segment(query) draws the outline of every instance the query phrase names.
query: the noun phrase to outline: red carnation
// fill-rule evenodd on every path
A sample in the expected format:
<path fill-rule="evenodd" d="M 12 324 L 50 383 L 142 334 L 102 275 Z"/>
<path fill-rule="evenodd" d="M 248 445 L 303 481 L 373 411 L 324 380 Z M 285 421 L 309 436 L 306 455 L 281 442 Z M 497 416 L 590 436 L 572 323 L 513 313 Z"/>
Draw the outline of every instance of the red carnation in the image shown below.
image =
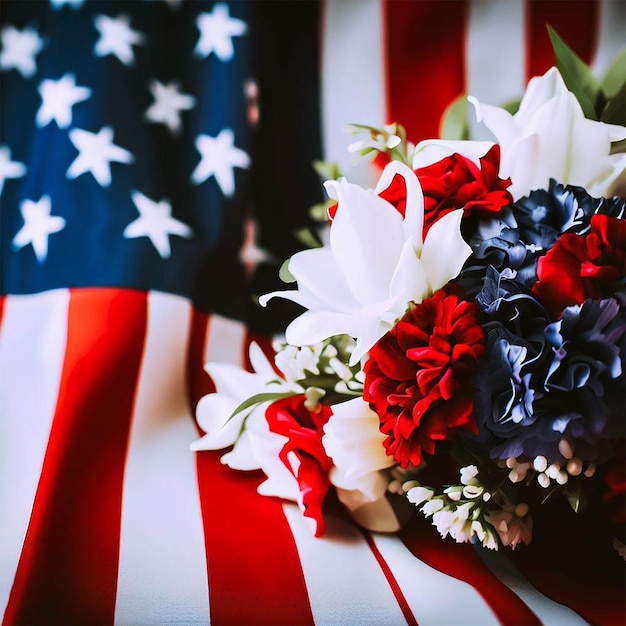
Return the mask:
<path fill-rule="evenodd" d="M 566 306 L 581 304 L 586 298 L 601 299 L 613 295 L 620 287 L 619 282 L 626 276 L 626 220 L 600 215 L 595 215 L 591 217 L 590 230 L 586 235 L 566 234 L 562 235 L 544 257 L 539 258 L 537 274 L 539 279 L 533 287 L 533 291 L 544 303 L 554 316 L 559 316 Z"/>
<path fill-rule="evenodd" d="M 423 191 L 425 203 L 424 236 L 436 221 L 453 210 L 463 208 L 465 216 L 474 215 L 482 216 L 497 213 L 505 206 L 512 202 L 512 197 L 506 189 L 511 185 L 510 179 L 503 180 L 498 177 L 500 154 L 500 148 L 496 143 L 480 160 L 480 168 L 471 160 L 459 154 L 454 154 L 436 163 L 416 170 Z"/>
<path fill-rule="evenodd" d="M 500 154 L 500 147 L 496 144 L 480 160 L 480 169 L 473 161 L 456 153 L 428 166 L 415 170 L 424 194 L 424 237 L 435 222 L 451 211 L 463 208 L 465 216 L 493 214 L 498 212 L 505 206 L 512 202 L 512 197 L 506 189 L 511 185 L 510 179 L 503 180 L 498 177 Z M 394 206 L 404 218 L 406 210 L 406 189 L 403 177 L 396 174 L 391 183 L 379 196 Z M 328 209 L 330 220 L 334 218 L 337 208 L 337 203 Z"/>
<path fill-rule="evenodd" d="M 313 519 L 316 523 L 316 536 L 324 535 L 325 523 L 322 514 L 322 505 L 330 485 L 328 474 L 332 466 L 332 461 L 326 454 L 322 443 L 323 427 L 333 413 L 328 406 L 319 405 L 320 411 L 316 414 L 305 407 L 305 395 L 296 395 L 277 400 L 268 407 L 265 414 L 271 432 L 282 435 L 288 438 L 279 455 L 280 459 L 297 480 L 299 487 L 305 516 Z M 293 462 L 293 454 L 298 461 Z"/>
<path fill-rule="evenodd" d="M 369 402 L 380 418 L 381 432 L 387 435 L 384 444 L 388 455 L 393 456 L 402 467 L 420 464 L 423 451 L 433 455 L 436 441 L 452 439 L 458 427 L 476 434 L 477 425 L 473 417 L 473 394 L 472 377 L 485 346 L 484 334 L 476 316 L 476 306 L 440 289 L 430 298 L 415 306 L 372 349 L 365 367 L 364 399 Z"/>

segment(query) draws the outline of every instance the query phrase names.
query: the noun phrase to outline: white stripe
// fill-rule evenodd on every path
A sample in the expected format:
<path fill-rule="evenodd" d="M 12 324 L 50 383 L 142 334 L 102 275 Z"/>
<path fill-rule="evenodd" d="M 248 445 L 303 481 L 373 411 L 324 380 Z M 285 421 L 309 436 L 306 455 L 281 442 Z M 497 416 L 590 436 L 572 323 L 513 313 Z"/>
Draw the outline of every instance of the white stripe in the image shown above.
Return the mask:
<path fill-rule="evenodd" d="M 237 365 L 242 366 L 244 353 L 244 344 L 246 333 L 246 328 L 243 323 L 214 314 L 209 318 L 208 325 L 208 333 L 205 352 L 205 363 L 210 361 L 214 362 L 231 363 Z"/>
<path fill-rule="evenodd" d="M 501 105 L 510 100 L 521 97 L 525 84 L 525 65 L 524 6 L 523 0 L 472 0 L 470 7 L 469 29 L 466 41 L 466 65 L 468 93 L 484 103 L 496 105 Z M 470 105 L 469 114 L 471 134 L 473 139 L 492 139 L 490 133 L 481 125 L 476 124 L 473 109 Z"/>
<path fill-rule="evenodd" d="M 478 554 L 488 568 L 508 587 L 521 598 L 542 622 L 546 626 L 566 624 L 570 626 L 586 625 L 588 623 L 571 609 L 548 598 L 533 587 L 519 572 L 505 556 L 489 550 L 477 549 Z"/>
<path fill-rule="evenodd" d="M 596 76 L 601 77 L 619 52 L 624 49 L 626 42 L 625 32 L 626 16 L 626 3 L 618 0 L 602 0 L 600 8 L 599 42 L 594 61 L 592 65 Z"/>
<path fill-rule="evenodd" d="M 208 584 L 202 519 L 198 494 L 195 457 L 189 450 L 189 445 L 197 436 L 188 406 L 185 381 L 187 344 L 191 317 L 189 302 L 177 296 L 151 293 L 149 297 L 147 339 L 141 368 L 124 479 L 118 588 L 115 616 L 115 624 L 207 624 L 209 620 Z"/>
<path fill-rule="evenodd" d="M 469 584 L 442 573 L 419 560 L 406 547 L 397 536 L 374 535 L 376 545 L 390 567 L 400 587 L 420 626 L 441 625 L 487 626 L 500 624 L 495 615 L 479 593 Z"/>
<path fill-rule="evenodd" d="M 391 590 L 376 560 L 364 539 L 356 527 L 329 516 L 326 521 L 328 525 L 327 534 L 321 538 L 315 538 L 307 521 L 295 505 L 285 504 L 284 510 L 297 546 L 308 591 L 315 624 L 319 626 L 351 626 L 355 624 L 377 626 L 382 624 L 396 625 L 407 624 L 405 619 Z"/>
<path fill-rule="evenodd" d="M 377 173 L 372 164 L 362 159 L 356 165 L 354 156 L 347 152 L 347 146 L 355 140 L 345 132 L 345 127 L 352 122 L 379 127 L 387 122 L 385 108 L 385 84 L 382 4 L 381 0 L 370 0 L 357 2 L 328 1 L 324 3 L 322 46 L 322 133 L 325 159 L 338 162 L 342 172 L 351 182 L 367 187 L 375 185 Z"/>
<path fill-rule="evenodd" d="M 65 290 L 56 290 L 36 295 L 7 297 L 0 332 L 0 614 L 4 614 L 22 548 L 40 475 L 56 404 L 66 345 L 69 292 Z"/>

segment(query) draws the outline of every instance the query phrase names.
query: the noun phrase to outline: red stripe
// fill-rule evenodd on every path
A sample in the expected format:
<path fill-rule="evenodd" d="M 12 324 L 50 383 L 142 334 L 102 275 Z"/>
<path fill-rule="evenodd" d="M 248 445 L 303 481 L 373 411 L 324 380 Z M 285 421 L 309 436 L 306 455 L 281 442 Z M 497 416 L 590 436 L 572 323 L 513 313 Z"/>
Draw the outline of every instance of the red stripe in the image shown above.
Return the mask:
<path fill-rule="evenodd" d="M 418 626 L 418 623 L 399 585 L 388 564 L 387 564 L 375 543 L 373 538 L 370 532 L 360 529 L 372 553 L 376 559 L 389 585 L 409 626 Z"/>
<path fill-rule="evenodd" d="M 261 472 L 237 472 L 220 463 L 224 451 L 206 451 L 197 454 L 197 468 L 207 561 L 211 623 L 220 625 L 239 624 L 314 624 L 308 594 L 295 542 L 279 500 L 258 495 L 256 489 L 263 477 Z M 204 355 L 209 321 L 205 315 L 194 311 L 188 364 L 191 402 L 194 407 L 202 395 L 215 389 L 213 383 L 203 369 Z"/>
<path fill-rule="evenodd" d="M 0 296 L 0 326 L 1 328 L 3 317 L 3 316 L 5 305 L 6 296 Z"/>
<path fill-rule="evenodd" d="M 215 389 L 209 375 L 204 369 L 206 344 L 210 320 L 209 315 L 205 313 L 192 308 L 190 313 L 191 317 L 191 329 L 187 354 L 187 377 L 190 410 L 192 415 L 195 415 L 195 409 L 199 400 L 205 395 L 214 391 Z"/>
<path fill-rule="evenodd" d="M 561 0 L 526 0 L 526 80 L 544 74 L 555 62 L 550 39 L 547 31 L 546 24 L 550 25 L 566 43 L 571 48 L 587 63 L 591 62 L 595 53 L 598 41 L 601 3 L 596 0 L 580 0 L 565 3 Z"/>
<path fill-rule="evenodd" d="M 425 563 L 443 573 L 472 585 L 488 604 L 503 625 L 527 625 L 542 624 L 538 618 L 517 595 L 506 586 L 485 566 L 470 544 L 458 544 L 450 539 L 441 539 L 434 528 L 426 519 L 414 516 L 410 524 L 400 532 L 400 537 L 411 553 Z"/>
<path fill-rule="evenodd" d="M 113 624 L 116 597 L 123 476 L 131 418 L 146 332 L 147 302 L 145 293 L 104 289 L 86 289 L 71 291 L 68 315 L 68 332 L 65 356 L 56 409 L 29 525 L 4 619 L 4 624 Z"/>
<path fill-rule="evenodd" d="M 224 451 L 198 453 L 197 460 L 198 476 L 206 545 L 211 623 L 221 625 L 258 624 L 287 625 L 314 624 L 306 586 L 295 542 L 279 501 L 258 495 L 256 489 L 262 478 L 261 472 L 237 472 L 221 464 L 219 460 Z"/>
<path fill-rule="evenodd" d="M 555 502 L 552 507 L 539 512 L 534 521 L 533 542 L 522 550 L 518 549 L 510 557 L 514 564 L 533 586 L 548 597 L 571 608 L 591 624 L 605 625 L 626 624 L 626 572 L 623 561 L 612 547 L 612 540 L 616 530 L 606 518 L 606 511 L 594 503 L 579 514 L 574 514 L 565 503 Z"/>
<path fill-rule="evenodd" d="M 447 106 L 466 91 L 465 66 L 465 45 L 468 5 L 467 0 L 422 0 L 418 2 L 406 2 L 386 0 L 383 5 L 385 50 L 386 50 L 387 114 L 388 121 L 400 123 L 405 126 L 409 140 L 414 142 L 439 136 L 441 118 Z"/>

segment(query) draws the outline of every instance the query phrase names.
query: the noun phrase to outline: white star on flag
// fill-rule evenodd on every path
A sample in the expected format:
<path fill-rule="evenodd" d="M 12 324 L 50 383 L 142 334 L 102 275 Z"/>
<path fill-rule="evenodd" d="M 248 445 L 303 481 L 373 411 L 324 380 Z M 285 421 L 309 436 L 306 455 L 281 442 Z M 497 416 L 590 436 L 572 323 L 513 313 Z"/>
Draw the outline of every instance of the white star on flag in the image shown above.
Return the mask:
<path fill-rule="evenodd" d="M 66 172 L 67 178 L 73 179 L 86 172 L 90 172 L 101 186 L 109 186 L 111 182 L 110 162 L 116 162 L 128 164 L 134 162 L 134 156 L 128 151 L 112 143 L 113 139 L 113 129 L 109 127 L 103 127 L 97 134 L 80 129 L 74 129 L 69 132 L 69 137 L 79 153 Z"/>
<path fill-rule="evenodd" d="M 5 145 L 0 146 L 0 195 L 2 194 L 4 183 L 6 179 L 20 178 L 20 177 L 24 176 L 27 170 L 25 164 L 15 161 L 11 161 L 11 151 L 9 147 Z"/>
<path fill-rule="evenodd" d="M 18 250 L 29 244 L 33 247 L 37 260 L 42 263 L 46 258 L 48 249 L 48 235 L 58 232 L 64 228 L 66 223 L 65 219 L 59 216 L 51 216 L 51 203 L 49 195 L 44 195 L 36 202 L 26 199 L 20 205 L 20 210 L 25 223 L 15 236 L 12 242 L 14 248 Z"/>
<path fill-rule="evenodd" d="M 116 18 L 112 18 L 105 15 L 97 15 L 94 20 L 95 27 L 100 32 L 100 38 L 96 43 L 94 49 L 96 56 L 103 57 L 113 53 L 124 65 L 130 65 L 134 63 L 135 59 L 132 47 L 134 45 L 142 44 L 145 40 L 144 34 L 131 28 L 129 17 L 125 15 L 120 15 Z"/>
<path fill-rule="evenodd" d="M 196 138 L 195 145 L 201 155 L 201 160 L 192 173 L 191 179 L 194 184 L 200 184 L 213 175 L 223 194 L 228 197 L 232 196 L 235 188 L 234 181 L 234 167 L 246 169 L 250 166 L 250 158 L 246 152 L 234 146 L 234 135 L 231 129 L 223 129 L 216 138 L 205 135 L 200 135 Z"/>
<path fill-rule="evenodd" d="M 31 78 L 36 73 L 37 69 L 35 57 L 42 50 L 44 43 L 44 39 L 40 38 L 37 31 L 31 28 L 25 28 L 21 31 L 10 25 L 2 28 L 0 35 L 2 43 L 2 52 L 0 52 L 0 69 L 5 70 L 15 69 L 21 73 L 24 78 Z"/>
<path fill-rule="evenodd" d="M 193 230 L 187 225 L 171 216 L 172 210 L 170 203 L 165 199 L 155 202 L 138 191 L 133 191 L 131 197 L 140 214 L 138 218 L 126 226 L 122 236 L 126 238 L 148 237 L 162 258 L 169 258 L 171 253 L 169 235 L 175 235 L 186 238 L 193 237 Z"/>
<path fill-rule="evenodd" d="M 154 79 L 149 87 L 155 101 L 146 111 L 145 116 L 150 122 L 161 123 L 165 124 L 172 133 L 178 133 L 182 125 L 180 113 L 185 110 L 189 110 L 195 106 L 195 98 L 189 94 L 180 93 L 180 88 L 179 84 L 175 82 L 165 85 Z"/>
<path fill-rule="evenodd" d="M 200 32 L 200 36 L 194 51 L 195 56 L 204 58 L 214 52 L 221 61 L 228 61 L 233 57 L 234 53 L 231 37 L 244 35 L 247 31 L 247 25 L 243 21 L 229 16 L 229 9 L 227 5 L 222 3 L 216 3 L 211 13 L 201 13 L 197 18 L 196 24 Z"/>
<path fill-rule="evenodd" d="M 39 86 L 39 92 L 42 98 L 42 103 L 36 115 L 36 125 L 42 128 L 54 119 L 59 128 L 68 128 L 72 122 L 72 107 L 76 104 L 85 100 L 91 96 L 91 90 L 86 87 L 77 86 L 74 75 L 67 73 L 57 81 L 47 79 L 42 81 Z"/>

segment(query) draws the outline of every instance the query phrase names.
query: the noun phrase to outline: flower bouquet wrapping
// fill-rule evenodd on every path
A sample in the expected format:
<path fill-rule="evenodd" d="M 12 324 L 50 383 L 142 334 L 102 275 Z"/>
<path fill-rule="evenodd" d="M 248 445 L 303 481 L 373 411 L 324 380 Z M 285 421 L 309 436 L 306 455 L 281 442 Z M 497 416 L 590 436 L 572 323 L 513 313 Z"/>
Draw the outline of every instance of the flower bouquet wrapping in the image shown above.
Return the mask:
<path fill-rule="evenodd" d="M 625 409 L 626 301 L 624 292 L 626 232 L 625 155 L 614 147 L 626 138 L 626 126 L 594 119 L 555 68 L 530 81 L 516 113 L 472 100 L 477 119 L 495 135 L 495 142 L 433 140 L 408 145 L 399 126 L 370 131 L 354 150 L 381 153 L 389 157 L 375 189 L 364 189 L 343 179 L 327 181 L 329 234 L 327 245 L 294 254 L 282 274 L 298 287 L 262 296 L 261 305 L 276 297 L 292 300 L 306 309 L 286 329 L 286 340 L 276 342 L 273 362 L 253 343 L 250 353 L 252 373 L 228 364 L 207 364 L 218 392 L 204 397 L 197 408 L 198 423 L 206 434 L 191 446 L 196 450 L 228 448 L 221 461 L 236 470 L 261 469 L 268 478 L 258 487 L 261 494 L 296 501 L 318 535 L 325 533 L 324 506 L 331 491 L 359 524 L 374 531 L 397 532 L 417 507 L 444 536 L 493 548 L 530 543 L 537 514 L 546 501 L 565 500 L 572 516 L 586 506 L 605 507 L 606 516 L 623 526 Z"/>

